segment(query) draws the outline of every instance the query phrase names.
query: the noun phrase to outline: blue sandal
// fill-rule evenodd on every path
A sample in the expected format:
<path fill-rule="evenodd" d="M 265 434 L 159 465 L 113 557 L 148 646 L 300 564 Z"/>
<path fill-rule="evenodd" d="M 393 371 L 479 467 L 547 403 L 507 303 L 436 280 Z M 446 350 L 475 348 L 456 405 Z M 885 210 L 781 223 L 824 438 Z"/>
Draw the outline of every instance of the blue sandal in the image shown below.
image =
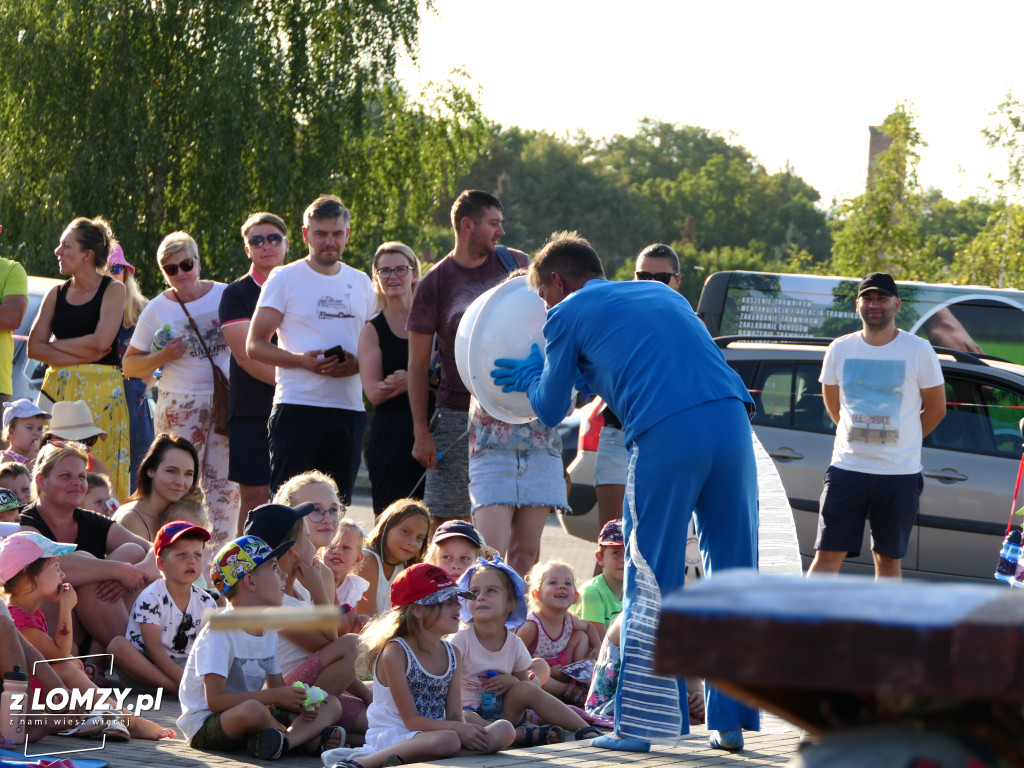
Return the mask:
<path fill-rule="evenodd" d="M 594 726 L 586 726 L 574 732 L 574 739 L 577 741 L 591 739 L 602 736 L 605 732 Z"/>

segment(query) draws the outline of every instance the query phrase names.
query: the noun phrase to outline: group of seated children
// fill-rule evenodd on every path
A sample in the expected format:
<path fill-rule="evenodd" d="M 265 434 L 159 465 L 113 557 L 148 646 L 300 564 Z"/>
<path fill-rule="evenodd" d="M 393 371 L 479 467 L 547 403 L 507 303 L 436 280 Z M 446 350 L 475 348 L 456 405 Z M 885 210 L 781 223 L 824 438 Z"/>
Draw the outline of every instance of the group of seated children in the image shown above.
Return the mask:
<path fill-rule="evenodd" d="M 195 749 L 244 751 L 259 759 L 276 759 L 294 749 L 331 755 L 337 765 L 367 768 L 526 745 L 558 743 L 570 729 L 579 740 L 600 734 L 592 723 L 609 724 L 581 709 L 587 693 L 584 677 L 566 671 L 595 656 L 622 589 L 621 529 L 617 539 L 603 531 L 598 556 L 604 572 L 583 586 L 578 617 L 569 612 L 578 598 L 571 568 L 556 561 L 535 566 L 527 584 L 489 548 L 472 524 L 454 520 L 438 527 L 428 545 L 430 517 L 422 502 L 404 498 L 383 511 L 369 536 L 344 515 L 335 484 L 328 476 L 313 471 L 293 479 L 279 490 L 273 502 L 251 510 L 241 535 L 212 556 L 208 585 L 204 575 L 210 534 L 201 509 L 164 524 L 152 539 L 159 578 L 139 592 L 124 637 L 115 637 L 108 646 L 123 684 L 156 686 L 178 695 L 183 710 L 177 724 Z M 59 558 L 75 548 L 31 532 L 19 532 L 0 541 L 0 575 L 14 625 L 37 657 L 55 660 L 75 656 L 71 615 L 77 595 L 60 570 Z M 206 619 L 219 601 L 231 607 L 335 605 L 338 609 L 338 627 L 330 631 L 212 630 Z M 95 712 L 70 731 L 74 735 L 159 739 L 177 734 L 129 713 Z M 34 675 L 33 685 L 78 688 L 96 686 L 77 661 L 53 661 L 54 676 Z M 17 520 L 17 492 L 0 489 L 0 519 Z M 56 603 L 58 620 L 52 634 L 39 606 Z M 0 611 L 0 638 L 4 631 L 4 611 Z"/>

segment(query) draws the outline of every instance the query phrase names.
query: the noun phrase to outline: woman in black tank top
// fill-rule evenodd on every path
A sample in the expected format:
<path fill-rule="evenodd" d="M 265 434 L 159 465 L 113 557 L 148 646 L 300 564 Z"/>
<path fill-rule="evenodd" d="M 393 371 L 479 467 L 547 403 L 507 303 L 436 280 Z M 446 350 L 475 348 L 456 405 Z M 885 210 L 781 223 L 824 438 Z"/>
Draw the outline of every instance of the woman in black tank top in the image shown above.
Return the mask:
<path fill-rule="evenodd" d="M 358 347 L 359 370 L 365 395 L 375 407 L 366 455 L 371 486 L 374 514 L 379 515 L 392 501 L 412 496 L 421 499 L 423 467 L 412 457 L 413 425 L 407 390 L 408 336 L 406 325 L 416 284 L 419 279 L 419 263 L 412 249 L 399 242 L 386 242 L 377 249 L 373 263 L 373 284 L 377 296 L 379 313 L 361 331 Z"/>
<path fill-rule="evenodd" d="M 84 401 L 91 412 L 93 423 L 109 435 L 92 449 L 94 454 L 108 469 L 117 498 L 126 498 L 129 492 L 129 442 L 128 411 L 115 343 L 124 310 L 125 292 L 124 286 L 103 273 L 114 239 L 108 223 L 100 217 L 92 220 L 81 217 L 71 222 L 62 235 L 56 253 L 60 274 L 70 276 L 67 281 L 51 290 L 44 299 L 28 339 L 28 356 L 49 365 L 42 386 L 43 393 L 53 401 Z"/>

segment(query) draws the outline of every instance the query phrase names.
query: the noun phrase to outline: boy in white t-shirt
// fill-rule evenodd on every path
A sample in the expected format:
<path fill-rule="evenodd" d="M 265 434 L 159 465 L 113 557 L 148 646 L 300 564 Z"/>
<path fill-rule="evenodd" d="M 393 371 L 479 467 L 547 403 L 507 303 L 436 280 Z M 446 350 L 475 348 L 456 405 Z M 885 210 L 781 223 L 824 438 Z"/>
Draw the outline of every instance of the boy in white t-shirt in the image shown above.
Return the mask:
<path fill-rule="evenodd" d="M 106 650 L 113 655 L 117 669 L 133 680 L 174 692 L 178 689 L 189 651 L 204 622 L 206 615 L 217 607 L 213 598 L 194 584 L 202 572 L 204 547 L 211 536 L 208 530 L 185 521 L 176 520 L 159 529 L 153 543 L 157 565 L 164 576 L 144 589 L 137 598 L 130 616 L 125 636 L 113 638 Z"/>
<path fill-rule="evenodd" d="M 188 657 L 179 692 L 182 713 L 177 722 L 195 750 L 245 751 L 258 759 L 278 759 L 296 745 L 302 744 L 321 751 L 341 746 L 345 738 L 344 729 L 333 726 L 342 711 L 338 699 L 329 695 L 322 703 L 303 709 L 307 691 L 284 684 L 277 655 L 277 633 L 269 630 L 254 632 L 241 630 L 211 631 L 208 624 L 200 633 Z M 225 545 L 217 554 L 211 569 L 214 584 L 234 608 L 282 605 L 284 579 L 276 560 L 295 543 L 289 540 L 274 549 L 256 536 L 243 536 Z"/>

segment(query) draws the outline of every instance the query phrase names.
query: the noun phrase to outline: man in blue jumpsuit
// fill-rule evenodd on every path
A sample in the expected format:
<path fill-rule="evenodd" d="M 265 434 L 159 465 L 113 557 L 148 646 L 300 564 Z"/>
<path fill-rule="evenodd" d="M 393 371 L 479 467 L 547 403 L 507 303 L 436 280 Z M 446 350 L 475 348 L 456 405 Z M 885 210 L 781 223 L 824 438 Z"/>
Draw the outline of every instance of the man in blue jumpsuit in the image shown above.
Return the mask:
<path fill-rule="evenodd" d="M 594 740 L 597 746 L 646 752 L 651 738 L 675 738 L 689 730 L 685 681 L 656 675 L 650 669 L 662 596 L 684 586 L 686 523 L 693 510 L 706 574 L 711 577 L 719 569 L 757 566 L 757 476 L 746 404 L 752 401 L 742 381 L 732 370 L 685 298 L 660 282 L 608 282 L 600 259 L 590 244 L 576 233 L 556 233 L 534 258 L 527 279 L 549 308 L 544 328 L 545 356 L 536 346 L 527 360 L 496 360 L 495 382 L 506 389 L 527 392 L 536 415 L 549 426 L 559 423 L 571 405 L 571 391 L 579 373 L 589 390 L 602 396 L 622 421 L 630 456 L 624 511 L 626 565 L 621 652 L 623 661 L 616 698 L 614 735 Z M 759 730 L 759 713 L 708 687 L 706 710 L 712 746 L 733 750 L 743 748 L 742 729 Z"/>

